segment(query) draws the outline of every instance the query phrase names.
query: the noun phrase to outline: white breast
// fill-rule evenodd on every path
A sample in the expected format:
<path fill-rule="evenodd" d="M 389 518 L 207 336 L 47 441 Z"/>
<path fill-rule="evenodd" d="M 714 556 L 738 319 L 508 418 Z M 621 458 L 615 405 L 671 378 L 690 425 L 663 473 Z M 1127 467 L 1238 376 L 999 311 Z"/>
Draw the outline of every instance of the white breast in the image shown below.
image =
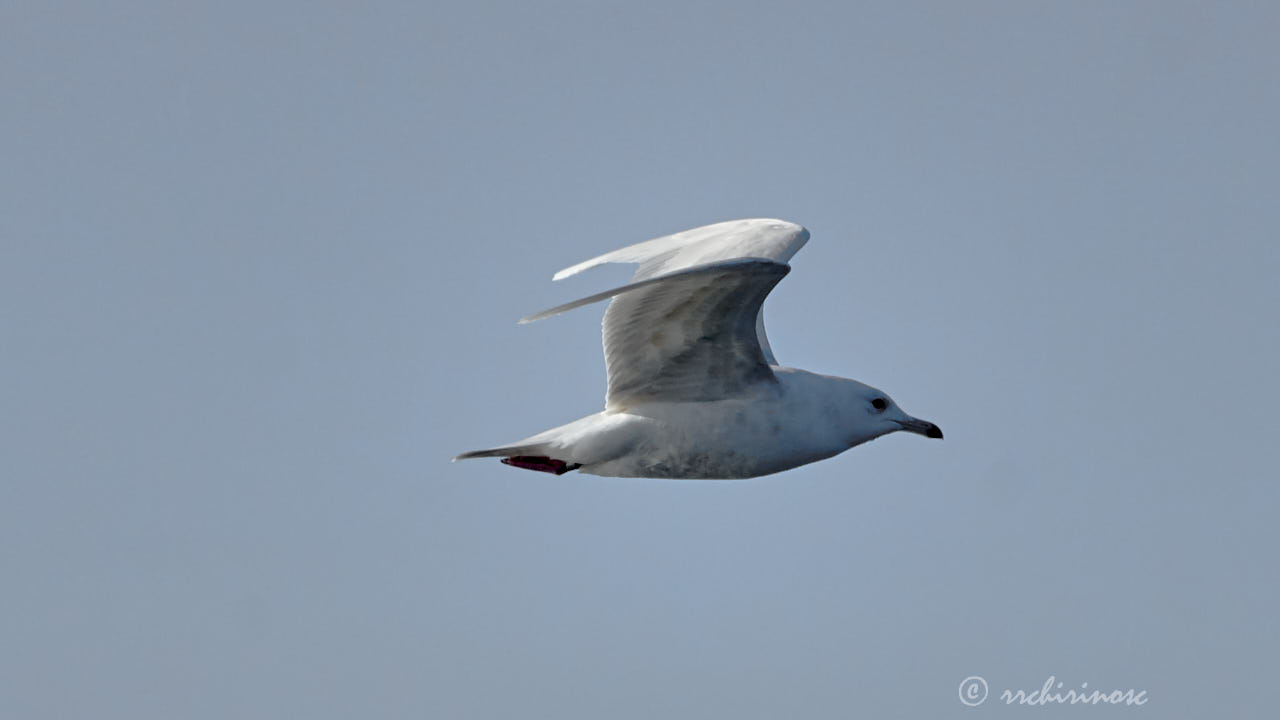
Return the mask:
<path fill-rule="evenodd" d="M 834 455 L 849 447 L 835 430 L 832 415 L 833 398 L 808 398 L 806 391 L 809 373 L 778 368 L 780 383 L 753 397 L 694 403 L 654 403 L 637 406 L 617 415 L 629 416 L 626 422 L 617 425 L 628 436 L 625 442 L 615 438 L 611 443 L 628 448 L 624 454 L 610 460 L 581 468 L 584 473 L 625 477 L 747 478 L 777 472 Z"/>

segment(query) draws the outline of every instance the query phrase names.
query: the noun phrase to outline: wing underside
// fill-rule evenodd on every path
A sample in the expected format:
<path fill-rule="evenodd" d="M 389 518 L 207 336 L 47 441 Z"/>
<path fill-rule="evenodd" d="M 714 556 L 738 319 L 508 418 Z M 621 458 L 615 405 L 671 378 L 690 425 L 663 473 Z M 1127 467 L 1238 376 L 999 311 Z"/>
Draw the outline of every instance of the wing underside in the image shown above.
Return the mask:
<path fill-rule="evenodd" d="M 663 401 L 674 402 L 714 400 L 740 396 L 775 380 L 756 331 L 761 306 L 769 292 L 791 270 L 788 265 L 769 260 L 748 258 L 708 264 L 625 285 L 530 316 L 521 322 L 537 320 L 590 303 L 612 298 L 604 318 L 603 337 L 608 379 L 606 406 L 610 410 L 641 402 Z"/>
<path fill-rule="evenodd" d="M 634 263 L 639 265 L 631 283 L 524 318 L 521 322 L 529 322 L 601 300 L 612 299 L 603 319 L 603 339 L 609 382 L 605 405 L 610 409 L 645 401 L 698 401 L 738 396 L 761 384 L 775 381 L 770 365 L 777 364 L 765 334 L 762 306 L 765 297 L 789 270 L 788 261 L 808 241 L 809 233 L 803 226 L 777 219 L 748 219 L 718 223 L 664 236 L 612 251 L 560 271 L 554 279 L 558 280 L 606 263 Z"/>

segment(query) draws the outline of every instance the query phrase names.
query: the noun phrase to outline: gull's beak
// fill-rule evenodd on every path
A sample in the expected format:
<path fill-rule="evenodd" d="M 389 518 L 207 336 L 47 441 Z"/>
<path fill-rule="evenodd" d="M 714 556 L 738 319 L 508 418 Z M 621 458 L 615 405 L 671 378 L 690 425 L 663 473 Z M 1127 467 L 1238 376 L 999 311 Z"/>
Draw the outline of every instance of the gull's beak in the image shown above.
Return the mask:
<path fill-rule="evenodd" d="M 903 431 L 904 430 L 915 433 L 931 438 L 939 439 L 943 438 L 943 434 L 939 427 L 931 422 L 914 418 L 908 418 L 907 420 L 897 421 Z"/>

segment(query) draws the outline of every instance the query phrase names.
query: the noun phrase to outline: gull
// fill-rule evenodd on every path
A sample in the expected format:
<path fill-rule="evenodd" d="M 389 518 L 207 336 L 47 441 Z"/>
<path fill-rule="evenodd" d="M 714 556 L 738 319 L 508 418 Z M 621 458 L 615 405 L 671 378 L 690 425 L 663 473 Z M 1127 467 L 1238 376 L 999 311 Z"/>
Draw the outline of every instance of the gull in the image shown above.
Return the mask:
<path fill-rule="evenodd" d="M 907 415 L 886 393 L 857 381 L 778 365 L 764 331 L 762 304 L 769 293 L 790 270 L 789 261 L 811 236 L 802 225 L 775 219 L 743 219 L 708 225 L 649 240 L 601 255 L 555 273 L 556 281 L 606 263 L 633 263 L 639 266 L 630 283 L 520 319 L 522 325 L 607 299 L 602 331 L 608 383 L 603 411 L 507 445 L 463 453 L 452 460 L 497 457 L 506 465 L 559 475 L 571 471 L 614 477 L 730 479 L 767 475 L 821 460 L 890 433 L 904 430 L 930 438 L 944 437 L 936 424 Z"/>

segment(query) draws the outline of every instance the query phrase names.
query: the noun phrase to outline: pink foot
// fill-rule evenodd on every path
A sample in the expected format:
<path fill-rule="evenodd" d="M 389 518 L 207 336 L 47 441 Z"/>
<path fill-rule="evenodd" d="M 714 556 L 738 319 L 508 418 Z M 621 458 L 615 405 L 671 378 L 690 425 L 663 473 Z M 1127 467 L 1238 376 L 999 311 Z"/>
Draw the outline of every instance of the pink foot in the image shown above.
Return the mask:
<path fill-rule="evenodd" d="M 544 456 L 515 456 L 500 459 L 502 463 L 516 467 L 561 475 L 582 466 L 577 463 L 569 464 L 564 461 Z"/>

